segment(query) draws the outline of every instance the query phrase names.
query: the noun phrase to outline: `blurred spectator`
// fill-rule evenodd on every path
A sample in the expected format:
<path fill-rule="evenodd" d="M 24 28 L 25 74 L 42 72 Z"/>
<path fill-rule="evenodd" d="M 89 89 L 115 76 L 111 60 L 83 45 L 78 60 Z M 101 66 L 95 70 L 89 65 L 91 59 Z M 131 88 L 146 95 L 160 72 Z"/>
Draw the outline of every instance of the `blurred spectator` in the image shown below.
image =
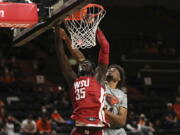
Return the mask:
<path fill-rule="evenodd" d="M 176 100 L 174 105 L 174 109 L 176 113 L 178 120 L 180 120 L 180 95 L 178 95 L 175 100 Z"/>
<path fill-rule="evenodd" d="M 57 109 L 55 109 L 51 115 L 52 122 L 52 126 L 53 130 L 57 131 L 61 129 L 60 128 L 61 124 L 66 124 L 66 122 L 63 117 L 59 114 Z"/>
<path fill-rule="evenodd" d="M 46 106 L 42 106 L 41 109 L 42 114 L 47 114 L 48 113 L 47 108 Z"/>
<path fill-rule="evenodd" d="M 52 120 L 56 122 L 57 123 L 66 123 L 66 122 L 60 114 L 59 114 L 57 109 L 55 109 L 51 115 Z"/>
<path fill-rule="evenodd" d="M 1 99 L 0 102 L 0 134 L 3 135 L 4 133 L 4 111 L 5 113 L 4 107 L 4 103 Z"/>
<path fill-rule="evenodd" d="M 0 99 L 0 135 L 1 135 L 5 134 L 4 129 L 4 125 L 5 125 L 4 121 L 5 111 L 4 106 L 5 106 L 4 102 Z"/>
<path fill-rule="evenodd" d="M 6 135 L 4 129 L 4 124 L 0 122 L 0 135 Z"/>
<path fill-rule="evenodd" d="M 152 81 L 151 77 L 144 77 L 144 84 L 147 85 L 152 85 Z"/>
<path fill-rule="evenodd" d="M 138 125 L 136 117 L 134 113 L 135 112 L 131 112 L 130 111 L 129 116 L 126 126 L 126 130 L 129 131 L 130 134 L 135 135 L 141 135 L 142 133 L 140 129 L 139 130 Z"/>
<path fill-rule="evenodd" d="M 145 123 L 145 125 L 142 125 L 140 128 L 143 133 L 143 135 L 154 135 L 155 129 L 153 128 L 153 124 L 148 120 L 146 118 Z"/>
<path fill-rule="evenodd" d="M 4 74 L 2 78 L 2 82 L 3 81 L 7 83 L 10 83 L 16 80 L 15 79 L 15 78 L 12 72 L 9 71 L 8 67 L 5 67 L 4 70 Z"/>
<path fill-rule="evenodd" d="M 19 135 L 19 134 L 15 132 L 16 126 L 20 124 L 20 122 L 16 120 L 13 116 L 9 115 L 7 118 L 5 125 L 4 129 L 5 127 L 5 133 L 8 135 Z"/>
<path fill-rule="evenodd" d="M 141 114 L 139 118 L 138 125 L 142 125 L 141 126 L 145 125 L 145 115 L 143 114 Z"/>
<path fill-rule="evenodd" d="M 176 125 L 177 123 L 176 128 L 178 128 L 179 130 L 180 126 L 180 93 L 176 96 L 175 101 L 174 108 L 177 118 L 177 122 Z"/>
<path fill-rule="evenodd" d="M 39 63 L 37 59 L 36 59 L 34 60 L 33 61 L 33 68 L 36 73 L 38 73 Z"/>
<path fill-rule="evenodd" d="M 68 93 L 65 91 L 63 89 L 61 94 L 62 94 L 61 102 L 60 100 L 62 106 L 65 108 L 68 108 L 70 104 L 70 102 L 68 101 L 70 101 Z"/>
<path fill-rule="evenodd" d="M 139 131 L 140 129 L 142 133 L 142 135 L 153 135 L 153 131 L 154 133 L 155 131 L 151 122 L 146 118 L 144 114 L 141 114 L 139 118 L 138 127 Z"/>
<path fill-rule="evenodd" d="M 0 99 L 0 121 L 4 116 L 5 111 L 4 106 L 5 106 L 4 102 Z"/>
<path fill-rule="evenodd" d="M 51 127 L 51 123 L 48 119 L 46 115 L 44 115 L 39 119 L 37 120 L 36 125 L 37 125 L 38 133 L 41 135 L 50 135 L 52 130 Z"/>
<path fill-rule="evenodd" d="M 158 135 L 159 135 L 160 132 L 162 132 L 163 126 L 161 121 L 160 120 L 156 120 L 154 124 L 155 130 Z"/>
<path fill-rule="evenodd" d="M 3 70 L 6 65 L 6 62 L 4 58 L 1 58 L 0 65 L 0 66 Z"/>
<path fill-rule="evenodd" d="M 176 125 L 177 119 L 175 111 L 174 111 L 172 103 L 167 103 L 167 109 L 164 114 L 164 124 L 166 128 L 170 129 L 174 129 Z"/>
<path fill-rule="evenodd" d="M 39 84 L 44 84 L 45 83 L 45 79 L 44 75 L 36 75 L 36 83 Z"/>
<path fill-rule="evenodd" d="M 22 131 L 22 135 L 35 135 L 35 134 L 37 131 L 36 123 L 33 119 L 32 115 L 29 115 L 27 119 L 23 120 L 21 126 Z"/>
<path fill-rule="evenodd" d="M 19 64 L 18 64 L 15 56 L 12 56 L 10 61 L 9 66 L 10 71 L 12 71 L 16 80 L 18 80 L 22 78 L 22 75 Z"/>
<path fill-rule="evenodd" d="M 153 42 L 154 43 L 148 44 L 146 44 L 144 48 L 144 52 L 148 54 L 158 54 L 159 52 L 159 50 L 157 44 Z"/>

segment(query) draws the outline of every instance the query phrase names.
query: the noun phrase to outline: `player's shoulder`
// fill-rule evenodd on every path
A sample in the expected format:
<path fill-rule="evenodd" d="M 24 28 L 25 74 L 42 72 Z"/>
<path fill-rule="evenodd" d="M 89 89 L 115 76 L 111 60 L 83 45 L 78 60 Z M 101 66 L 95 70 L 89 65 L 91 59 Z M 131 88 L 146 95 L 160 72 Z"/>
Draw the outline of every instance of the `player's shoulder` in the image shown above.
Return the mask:
<path fill-rule="evenodd" d="M 125 96 L 123 97 L 127 97 L 127 95 L 123 90 L 119 89 L 117 89 L 117 93 L 120 95 Z"/>

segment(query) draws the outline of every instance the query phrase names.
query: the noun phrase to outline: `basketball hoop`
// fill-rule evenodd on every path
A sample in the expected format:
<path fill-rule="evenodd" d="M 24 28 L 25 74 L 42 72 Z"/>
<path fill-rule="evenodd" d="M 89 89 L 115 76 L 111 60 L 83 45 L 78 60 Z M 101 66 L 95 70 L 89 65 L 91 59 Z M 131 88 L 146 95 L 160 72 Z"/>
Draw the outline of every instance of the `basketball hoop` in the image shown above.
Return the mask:
<path fill-rule="evenodd" d="M 72 42 L 72 48 L 76 49 L 80 48 L 84 49 L 86 48 L 90 48 L 96 45 L 96 31 L 100 22 L 104 16 L 105 16 L 106 12 L 103 7 L 103 6 L 96 4 L 89 4 L 87 5 L 78 11 L 69 16 L 65 19 L 65 25 L 67 29 L 70 34 Z"/>

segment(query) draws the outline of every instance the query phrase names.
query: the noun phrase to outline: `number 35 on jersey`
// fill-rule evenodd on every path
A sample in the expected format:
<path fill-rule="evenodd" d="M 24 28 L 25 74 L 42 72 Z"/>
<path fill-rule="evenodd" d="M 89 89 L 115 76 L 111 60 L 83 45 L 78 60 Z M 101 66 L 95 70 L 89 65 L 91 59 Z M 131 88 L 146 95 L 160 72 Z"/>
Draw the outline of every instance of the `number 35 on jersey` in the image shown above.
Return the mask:
<path fill-rule="evenodd" d="M 86 87 L 89 87 L 89 78 L 88 78 L 84 80 L 77 81 L 74 83 L 74 87 L 76 96 L 76 100 L 80 100 L 86 98 Z"/>

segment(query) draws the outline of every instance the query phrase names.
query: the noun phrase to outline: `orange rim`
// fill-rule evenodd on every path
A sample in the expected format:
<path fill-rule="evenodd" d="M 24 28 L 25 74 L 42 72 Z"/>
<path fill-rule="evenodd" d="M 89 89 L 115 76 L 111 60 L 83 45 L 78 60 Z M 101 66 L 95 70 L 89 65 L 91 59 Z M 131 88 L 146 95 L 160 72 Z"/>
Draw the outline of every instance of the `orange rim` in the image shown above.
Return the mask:
<path fill-rule="evenodd" d="M 94 14 L 89 14 L 93 17 L 96 17 L 97 16 L 102 12 L 104 11 L 104 7 L 100 5 L 96 4 L 89 4 L 85 6 L 84 6 L 81 10 L 77 11 L 71 15 L 64 19 L 67 20 L 82 20 L 87 14 L 87 9 L 90 8 L 95 7 L 101 9 L 98 13 Z"/>
<path fill-rule="evenodd" d="M 98 13 L 94 14 L 91 14 L 91 16 L 95 17 L 99 15 L 100 13 L 104 11 L 104 7 L 102 5 L 94 4 L 89 4 L 84 7 L 84 8 L 88 9 L 89 8 L 95 7 L 101 9 Z"/>

